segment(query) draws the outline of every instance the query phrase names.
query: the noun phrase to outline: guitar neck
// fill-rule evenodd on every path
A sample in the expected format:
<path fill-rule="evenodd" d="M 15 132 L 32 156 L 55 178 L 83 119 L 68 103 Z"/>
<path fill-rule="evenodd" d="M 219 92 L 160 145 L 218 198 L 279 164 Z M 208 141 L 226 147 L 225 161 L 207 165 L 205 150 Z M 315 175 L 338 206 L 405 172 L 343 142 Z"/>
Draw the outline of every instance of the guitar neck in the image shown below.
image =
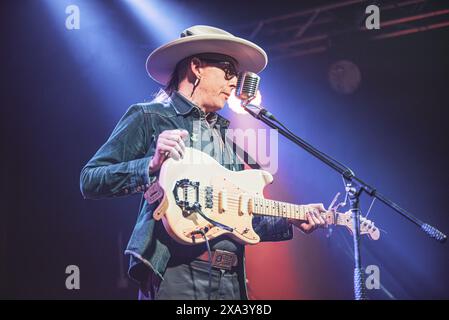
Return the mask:
<path fill-rule="evenodd" d="M 306 205 L 299 205 L 290 203 L 267 199 L 263 198 L 254 197 L 250 200 L 252 200 L 252 210 L 253 214 L 259 215 L 280 217 L 299 220 L 307 221 L 307 215 L 308 209 Z M 340 224 L 340 215 L 336 212 L 327 211 L 322 213 L 322 217 L 325 219 L 328 224 Z"/>
<path fill-rule="evenodd" d="M 253 214 L 271 216 L 281 217 L 302 220 L 307 220 L 306 213 L 306 206 L 302 205 L 298 205 L 285 202 L 256 197 L 252 197 L 252 202 L 253 206 L 252 210 Z"/>

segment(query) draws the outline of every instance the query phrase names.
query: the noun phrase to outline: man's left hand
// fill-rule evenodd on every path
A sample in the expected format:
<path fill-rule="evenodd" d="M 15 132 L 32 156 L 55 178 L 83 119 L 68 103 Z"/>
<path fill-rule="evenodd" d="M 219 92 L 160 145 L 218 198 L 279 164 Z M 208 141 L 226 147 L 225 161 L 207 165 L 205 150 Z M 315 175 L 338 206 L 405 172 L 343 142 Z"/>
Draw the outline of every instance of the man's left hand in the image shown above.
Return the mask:
<path fill-rule="evenodd" d="M 318 204 L 311 204 L 307 205 L 308 208 L 306 216 L 307 216 L 307 222 L 301 221 L 302 220 L 289 219 L 289 222 L 294 225 L 302 231 L 307 234 L 311 233 L 319 227 L 323 227 L 327 224 L 322 216 L 322 213 L 326 212 L 323 203 Z"/>

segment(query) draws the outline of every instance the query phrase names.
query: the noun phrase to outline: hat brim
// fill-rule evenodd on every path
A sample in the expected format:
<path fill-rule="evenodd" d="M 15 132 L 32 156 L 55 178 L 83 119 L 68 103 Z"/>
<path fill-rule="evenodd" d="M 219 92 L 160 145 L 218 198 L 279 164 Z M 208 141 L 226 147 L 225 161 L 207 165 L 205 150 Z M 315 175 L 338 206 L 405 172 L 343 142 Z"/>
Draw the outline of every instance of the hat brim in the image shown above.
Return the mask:
<path fill-rule="evenodd" d="M 167 84 L 176 65 L 180 61 L 185 58 L 196 54 L 205 53 L 217 53 L 227 55 L 237 60 L 240 71 L 248 71 L 258 73 L 266 67 L 268 60 L 267 56 L 264 50 L 250 41 L 237 37 L 225 35 L 193 35 L 177 39 L 162 46 L 153 51 L 146 60 L 146 69 L 151 78 L 163 85 Z"/>

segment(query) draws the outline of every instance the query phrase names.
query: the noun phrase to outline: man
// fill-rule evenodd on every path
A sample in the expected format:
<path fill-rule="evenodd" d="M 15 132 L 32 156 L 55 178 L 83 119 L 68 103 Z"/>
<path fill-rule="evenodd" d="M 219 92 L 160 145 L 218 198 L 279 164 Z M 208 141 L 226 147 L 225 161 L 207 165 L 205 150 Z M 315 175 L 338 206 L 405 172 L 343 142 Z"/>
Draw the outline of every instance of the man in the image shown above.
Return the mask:
<path fill-rule="evenodd" d="M 243 170 L 243 165 L 224 138 L 229 122 L 215 112 L 223 108 L 232 91 L 236 86 L 238 70 L 258 73 L 267 65 L 267 56 L 261 48 L 246 40 L 238 38 L 223 30 L 207 26 L 194 26 L 185 30 L 179 38 L 153 51 L 147 59 L 147 71 L 154 80 L 164 85 L 168 97 L 159 102 L 145 103 L 133 105 L 121 119 L 108 140 L 82 170 L 80 182 L 83 197 L 93 199 L 122 196 L 145 192 L 156 179 L 163 162 L 169 157 L 176 159 L 182 158 L 187 144 L 208 153 L 226 168 L 236 171 Z M 159 299 L 247 299 L 244 264 L 244 246 L 225 236 L 210 241 L 212 258 L 227 256 L 232 257 L 233 265 L 223 269 L 219 264 L 210 265 L 206 245 L 186 246 L 177 243 L 167 234 L 161 221 L 155 221 L 152 214 L 157 204 L 144 201 L 125 254 L 130 255 L 129 276 L 140 283 L 140 298 Z M 325 223 L 318 213 L 324 211 L 322 204 L 310 204 L 308 221 L 300 223 L 274 217 L 254 217 L 253 227 L 263 241 L 277 241 L 288 240 L 293 237 L 292 223 L 307 234 Z"/>

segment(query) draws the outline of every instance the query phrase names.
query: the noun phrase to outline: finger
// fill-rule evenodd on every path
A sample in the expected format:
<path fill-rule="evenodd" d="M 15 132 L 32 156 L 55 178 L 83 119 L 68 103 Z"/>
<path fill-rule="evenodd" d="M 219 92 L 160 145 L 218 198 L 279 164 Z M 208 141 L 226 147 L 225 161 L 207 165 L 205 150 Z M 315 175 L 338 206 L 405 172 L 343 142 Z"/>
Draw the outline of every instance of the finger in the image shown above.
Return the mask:
<path fill-rule="evenodd" d="M 317 218 L 320 226 L 322 226 L 326 225 L 326 221 L 325 220 L 321 215 L 322 214 L 317 214 Z"/>
<path fill-rule="evenodd" d="M 174 134 L 173 130 L 164 130 L 166 131 L 162 131 L 159 136 L 159 138 L 167 138 L 167 137 L 172 135 L 173 134 Z"/>
<path fill-rule="evenodd" d="M 179 152 L 175 147 L 172 147 L 170 151 L 170 157 L 176 160 L 180 160 L 182 157 L 182 156 Z"/>
<path fill-rule="evenodd" d="M 183 151 L 185 150 L 185 144 L 184 140 L 181 135 L 172 135 L 165 137 L 170 140 L 176 141 L 180 146 Z"/>
<path fill-rule="evenodd" d="M 180 136 L 181 134 L 181 130 L 175 129 L 177 130 L 165 130 L 159 135 L 165 138 L 167 138 L 173 136 Z"/>
<path fill-rule="evenodd" d="M 172 147 L 175 148 L 181 158 L 184 158 L 184 153 L 180 145 L 178 145 L 180 144 L 175 142 L 175 145 Z"/>
<path fill-rule="evenodd" d="M 187 137 L 189 135 L 188 131 L 187 131 L 183 129 L 177 129 L 173 130 L 166 130 L 167 133 L 179 136 L 183 139 Z"/>
<path fill-rule="evenodd" d="M 319 215 L 320 217 L 320 215 L 318 211 L 317 210 L 319 209 L 313 209 L 311 212 L 311 218 L 314 223 L 314 224 L 318 226 L 320 223 Z"/>
<path fill-rule="evenodd" d="M 161 141 L 164 139 L 159 139 L 158 142 L 156 150 L 156 152 L 167 157 L 168 157 L 169 150 L 168 149 L 169 146 L 167 146 Z"/>
<path fill-rule="evenodd" d="M 189 135 L 188 131 L 184 130 L 183 131 L 182 129 L 180 134 L 182 139 L 184 139 L 188 137 Z"/>
<path fill-rule="evenodd" d="M 170 140 L 178 142 L 182 140 L 181 136 L 178 134 L 171 134 L 166 136 L 163 138 Z"/>
<path fill-rule="evenodd" d="M 312 216 L 314 216 L 320 212 L 318 208 L 313 204 L 312 205 L 308 205 L 308 212 L 312 214 Z"/>
<path fill-rule="evenodd" d="M 321 225 L 326 226 L 324 225 L 328 225 L 327 224 L 326 220 L 322 217 L 320 216 L 319 218 Z"/>
<path fill-rule="evenodd" d="M 185 151 L 185 144 L 183 139 L 181 139 L 179 143 L 180 146 L 183 152 Z"/>
<path fill-rule="evenodd" d="M 161 158 L 159 158 L 159 164 L 162 164 L 166 159 L 170 157 L 170 151 L 162 144 L 160 144 L 159 141 L 156 149 L 156 153 L 161 155 Z"/>
<path fill-rule="evenodd" d="M 176 135 L 180 135 L 182 131 L 181 129 L 174 129 L 172 130 L 167 130 L 167 133 Z"/>
<path fill-rule="evenodd" d="M 307 217 L 308 219 L 308 223 L 311 228 L 315 228 L 315 222 L 313 218 L 313 215 L 310 213 L 309 212 Z"/>
<path fill-rule="evenodd" d="M 322 212 L 327 210 L 325 208 L 323 204 L 324 203 L 314 203 L 316 204 L 311 204 L 309 205 L 317 209 Z"/>
<path fill-rule="evenodd" d="M 182 150 L 184 151 L 185 149 L 185 144 L 183 139 L 181 135 L 172 135 L 168 138 L 171 140 L 173 140 L 177 142 Z"/>
<path fill-rule="evenodd" d="M 184 157 L 185 149 L 185 145 L 183 141 L 179 138 L 178 142 L 172 139 L 162 139 L 162 142 L 165 144 L 175 148 L 181 156 L 182 158 Z"/>
<path fill-rule="evenodd" d="M 178 143 L 172 140 L 162 139 L 160 139 L 160 143 L 159 147 L 160 149 L 163 145 L 164 146 L 171 148 L 175 148 L 179 153 L 181 150 L 181 149 L 178 145 Z M 166 149 L 163 150 L 166 151 Z"/>
<path fill-rule="evenodd" d="M 161 145 L 160 149 L 167 155 L 166 152 L 168 152 L 168 156 L 175 159 L 175 160 L 179 160 L 181 157 L 181 156 L 178 151 L 177 151 L 175 147 L 173 147 L 166 145 Z"/>
<path fill-rule="evenodd" d="M 175 140 L 166 138 L 162 138 L 158 140 L 161 145 L 167 145 L 171 147 L 173 147 L 178 144 L 177 143 Z"/>
<path fill-rule="evenodd" d="M 320 225 L 320 221 L 317 214 L 315 213 L 313 214 L 312 215 L 312 220 L 313 220 L 315 225 L 317 226 Z"/>
<path fill-rule="evenodd" d="M 301 230 L 307 234 L 309 234 L 313 229 L 310 225 L 310 224 L 303 222 L 305 223 L 302 223 L 299 227 Z"/>

